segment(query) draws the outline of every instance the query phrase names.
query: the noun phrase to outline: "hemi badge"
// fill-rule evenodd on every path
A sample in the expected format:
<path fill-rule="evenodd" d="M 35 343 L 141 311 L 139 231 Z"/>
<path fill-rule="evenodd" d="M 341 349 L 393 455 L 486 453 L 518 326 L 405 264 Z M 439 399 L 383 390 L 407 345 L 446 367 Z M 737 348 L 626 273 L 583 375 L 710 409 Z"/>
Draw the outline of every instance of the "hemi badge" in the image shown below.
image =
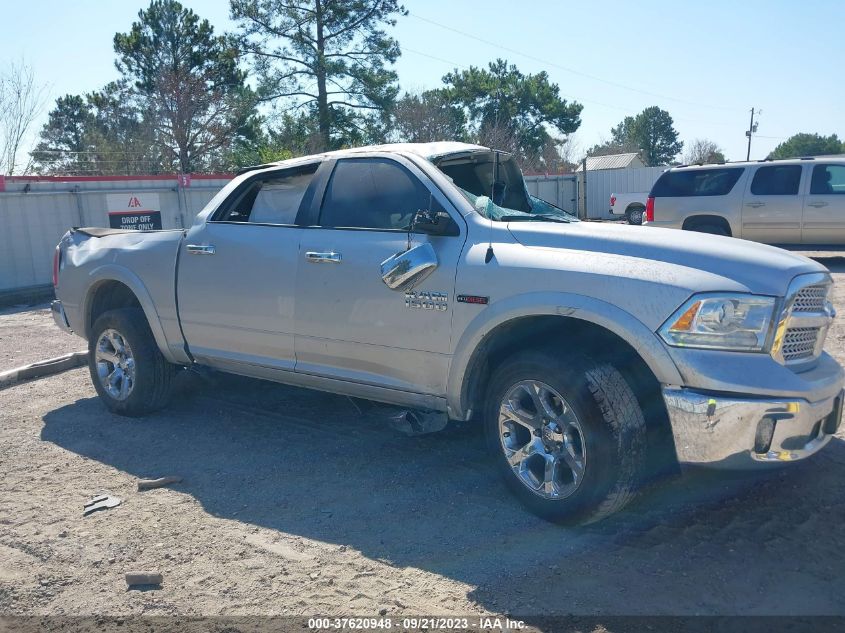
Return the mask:
<path fill-rule="evenodd" d="M 489 297 L 485 296 L 465 295 L 457 295 L 457 302 L 464 303 L 485 305 L 489 303 Z"/>

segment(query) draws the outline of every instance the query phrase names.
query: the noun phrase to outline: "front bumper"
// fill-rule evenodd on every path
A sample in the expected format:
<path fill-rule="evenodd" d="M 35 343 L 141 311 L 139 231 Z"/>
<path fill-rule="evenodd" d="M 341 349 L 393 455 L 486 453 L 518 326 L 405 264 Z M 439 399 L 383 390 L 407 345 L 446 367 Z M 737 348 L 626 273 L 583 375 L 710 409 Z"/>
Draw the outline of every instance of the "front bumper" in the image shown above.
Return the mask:
<path fill-rule="evenodd" d="M 51 311 L 55 324 L 64 331 L 69 333 L 73 333 L 66 316 L 61 300 L 55 300 L 51 302 Z"/>
<path fill-rule="evenodd" d="M 671 424 L 678 458 L 681 463 L 723 468 L 749 468 L 770 463 L 793 462 L 810 456 L 825 446 L 840 427 L 845 392 L 814 402 L 798 398 L 760 398 L 729 395 L 712 395 L 688 389 L 664 387 L 663 394 Z"/>

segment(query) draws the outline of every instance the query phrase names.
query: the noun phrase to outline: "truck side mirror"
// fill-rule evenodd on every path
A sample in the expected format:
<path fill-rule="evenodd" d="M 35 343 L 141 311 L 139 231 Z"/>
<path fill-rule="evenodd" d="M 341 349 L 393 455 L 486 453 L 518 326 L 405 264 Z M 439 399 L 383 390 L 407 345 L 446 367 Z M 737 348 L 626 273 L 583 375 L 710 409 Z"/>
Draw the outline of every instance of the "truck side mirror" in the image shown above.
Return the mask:
<path fill-rule="evenodd" d="M 412 219 L 410 231 L 416 233 L 439 236 L 458 236 L 460 233 L 458 225 L 447 212 L 435 210 L 419 210 L 414 215 Z"/>
<path fill-rule="evenodd" d="M 381 274 L 383 282 L 390 288 L 394 290 L 402 290 L 409 289 L 423 280 L 437 267 L 438 261 L 434 249 L 430 243 L 424 243 L 392 256 L 381 263 Z"/>

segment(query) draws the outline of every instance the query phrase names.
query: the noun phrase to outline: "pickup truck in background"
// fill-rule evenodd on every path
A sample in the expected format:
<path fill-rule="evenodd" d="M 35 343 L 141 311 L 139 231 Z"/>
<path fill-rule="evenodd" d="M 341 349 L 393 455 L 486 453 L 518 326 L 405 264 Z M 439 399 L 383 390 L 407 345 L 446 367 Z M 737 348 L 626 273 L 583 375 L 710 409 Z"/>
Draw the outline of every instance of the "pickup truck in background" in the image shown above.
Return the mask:
<path fill-rule="evenodd" d="M 609 201 L 609 212 L 614 215 L 624 215 L 629 224 L 636 225 L 642 224 L 647 202 L 648 192 L 637 192 L 635 193 L 611 193 Z"/>
<path fill-rule="evenodd" d="M 842 416 L 843 370 L 822 348 L 834 314 L 828 296 L 832 281 L 827 269 L 812 260 L 773 247 L 716 236 L 584 222 L 529 194 L 515 159 L 501 152 L 459 142 L 373 146 L 327 153 L 259 166 L 233 179 L 199 213 L 189 230 L 74 229 L 66 233 L 55 251 L 53 316 L 58 326 L 88 339 L 90 376 L 99 395 L 110 412 L 139 416 L 167 405 L 176 372 L 196 366 L 379 401 L 399 407 L 422 430 L 442 428 L 449 419 L 478 422 L 484 429 L 489 452 L 509 488 L 530 510 L 550 520 L 588 522 L 620 510 L 647 478 L 686 463 L 738 469 L 794 462 L 818 453 L 836 433 Z"/>

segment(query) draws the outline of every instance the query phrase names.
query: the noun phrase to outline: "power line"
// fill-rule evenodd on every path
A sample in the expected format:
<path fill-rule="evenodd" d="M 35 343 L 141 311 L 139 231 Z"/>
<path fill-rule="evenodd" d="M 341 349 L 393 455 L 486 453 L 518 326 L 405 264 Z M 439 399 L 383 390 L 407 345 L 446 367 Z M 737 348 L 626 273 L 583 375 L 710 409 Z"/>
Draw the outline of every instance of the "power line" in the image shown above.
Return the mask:
<path fill-rule="evenodd" d="M 403 52 L 409 52 L 438 61 L 445 63 L 454 67 L 468 70 L 469 66 L 452 61 L 403 46 L 402 49 Z M 590 99 L 578 98 L 573 95 L 560 92 L 562 95 L 574 101 L 581 101 L 598 105 L 605 107 L 622 111 L 631 114 L 636 113 L 629 108 L 610 104 Z"/>
<path fill-rule="evenodd" d="M 594 104 L 604 107 L 621 111 L 631 115 L 639 114 L 636 110 L 591 99 L 587 99 L 561 92 L 561 95 L 575 101 Z M 447 64 L 457 68 L 468 70 L 469 66 L 440 57 L 419 51 L 403 46 L 402 50 Z M 698 124 L 707 123 L 712 125 L 735 128 L 736 124 L 718 121 L 703 121 L 699 118 L 692 118 L 674 115 L 672 120 L 683 121 Z"/>
<path fill-rule="evenodd" d="M 463 36 L 506 51 L 561 70 L 619 88 L 658 98 L 684 103 L 689 105 L 736 112 L 736 108 L 690 101 L 644 90 L 609 80 L 566 66 L 561 65 L 512 48 L 474 35 L 421 16 L 417 14 L 409 12 L 409 15 L 419 20 Z"/>
<path fill-rule="evenodd" d="M 56 154 L 60 156 L 70 155 L 79 156 L 109 156 L 132 157 L 141 157 L 153 159 L 149 154 L 137 153 L 131 153 L 116 151 L 101 152 L 97 151 L 79 151 L 55 149 L 43 149 L 39 150 L 33 150 L 29 153 L 38 155 L 43 154 Z"/>

